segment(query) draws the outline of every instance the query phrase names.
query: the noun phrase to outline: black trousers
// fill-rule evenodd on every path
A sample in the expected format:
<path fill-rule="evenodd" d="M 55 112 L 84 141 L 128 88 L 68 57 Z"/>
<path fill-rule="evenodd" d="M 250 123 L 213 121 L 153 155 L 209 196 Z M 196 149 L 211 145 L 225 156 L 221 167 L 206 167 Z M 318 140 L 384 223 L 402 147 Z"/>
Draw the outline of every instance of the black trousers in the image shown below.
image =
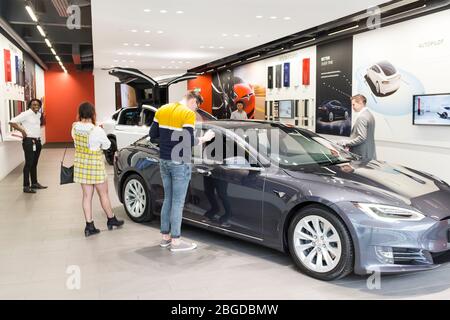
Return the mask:
<path fill-rule="evenodd" d="M 25 156 L 25 165 L 23 171 L 23 186 L 26 187 L 30 187 L 30 186 L 38 183 L 37 178 L 37 167 L 42 147 L 40 139 L 25 138 L 22 144 Z M 30 175 L 31 177 L 31 185 L 30 182 Z"/>

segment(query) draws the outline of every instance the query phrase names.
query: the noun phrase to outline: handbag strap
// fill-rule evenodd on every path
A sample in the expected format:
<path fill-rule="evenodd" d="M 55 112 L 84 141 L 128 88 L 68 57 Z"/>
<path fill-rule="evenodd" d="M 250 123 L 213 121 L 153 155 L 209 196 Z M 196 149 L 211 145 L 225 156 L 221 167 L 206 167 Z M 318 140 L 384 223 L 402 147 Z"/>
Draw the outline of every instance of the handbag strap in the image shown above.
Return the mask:
<path fill-rule="evenodd" d="M 65 149 L 62 161 L 61 162 L 62 166 L 63 165 L 65 158 L 67 150 L 67 148 L 65 148 Z"/>

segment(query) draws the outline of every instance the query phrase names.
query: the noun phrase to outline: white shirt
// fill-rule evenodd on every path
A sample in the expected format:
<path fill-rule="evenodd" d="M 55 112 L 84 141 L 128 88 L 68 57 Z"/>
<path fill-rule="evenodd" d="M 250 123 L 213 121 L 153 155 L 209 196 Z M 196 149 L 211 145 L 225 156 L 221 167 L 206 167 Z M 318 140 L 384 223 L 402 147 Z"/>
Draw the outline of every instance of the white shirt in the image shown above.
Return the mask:
<path fill-rule="evenodd" d="M 92 151 L 98 151 L 101 149 L 105 150 L 110 149 L 111 143 L 103 129 L 90 123 L 76 122 L 72 128 L 72 139 L 75 135 L 75 131 L 79 131 L 81 133 L 89 133 L 89 149 Z"/>
<path fill-rule="evenodd" d="M 248 118 L 247 113 L 245 111 L 241 111 L 237 110 L 233 112 L 232 113 L 230 119 L 233 120 L 247 120 Z"/>
<path fill-rule="evenodd" d="M 25 130 L 27 137 L 32 138 L 41 138 L 41 112 L 36 113 L 30 109 L 26 110 L 28 111 L 23 112 L 14 118 L 10 120 L 10 123 L 20 124 Z"/>

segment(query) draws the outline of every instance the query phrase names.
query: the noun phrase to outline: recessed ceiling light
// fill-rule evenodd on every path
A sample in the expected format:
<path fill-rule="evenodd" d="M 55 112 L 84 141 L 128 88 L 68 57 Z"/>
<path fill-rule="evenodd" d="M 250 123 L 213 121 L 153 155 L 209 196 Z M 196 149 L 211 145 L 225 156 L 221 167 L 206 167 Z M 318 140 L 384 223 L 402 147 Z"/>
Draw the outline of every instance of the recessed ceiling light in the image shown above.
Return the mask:
<path fill-rule="evenodd" d="M 177 67 L 176 65 L 175 69 L 179 69 L 178 65 Z"/>
<path fill-rule="evenodd" d="M 37 22 L 38 20 L 33 10 L 30 6 L 26 6 L 26 8 L 25 6 L 26 10 L 34 22 Z"/>
<path fill-rule="evenodd" d="M 246 38 L 250 38 L 251 36 L 252 35 L 249 34 L 245 35 Z"/>
<path fill-rule="evenodd" d="M 113 61 L 116 62 L 116 63 L 120 61 L 116 59 L 116 60 Z"/>
<path fill-rule="evenodd" d="M 128 61 L 126 60 L 122 60 L 123 61 L 120 61 L 124 63 Z"/>
<path fill-rule="evenodd" d="M 159 13 L 163 13 L 164 14 L 168 12 L 167 10 L 163 9 L 159 11 L 161 12 Z"/>
<path fill-rule="evenodd" d="M 223 46 L 219 46 L 219 49 L 224 49 L 224 47 Z"/>
<path fill-rule="evenodd" d="M 277 16 L 272 16 L 268 19 L 274 20 L 277 19 Z"/>
<path fill-rule="evenodd" d="M 163 66 L 160 68 L 164 69 L 167 67 Z"/>
<path fill-rule="evenodd" d="M 136 47 L 140 46 L 140 44 L 136 43 L 133 45 Z"/>
<path fill-rule="evenodd" d="M 233 34 L 234 37 L 239 37 L 241 35 L 239 34 Z"/>
<path fill-rule="evenodd" d="M 131 32 L 135 33 L 139 32 L 135 29 L 132 29 Z"/>
<path fill-rule="evenodd" d="M 55 56 L 56 54 L 56 53 L 54 49 L 52 48 L 51 47 L 51 51 Z"/>
<path fill-rule="evenodd" d="M 117 54 L 120 56 L 122 56 L 124 54 L 121 52 Z"/>
<path fill-rule="evenodd" d="M 150 30 L 146 30 L 143 32 L 147 33 L 150 33 Z"/>
<path fill-rule="evenodd" d="M 178 61 L 179 64 L 182 64 L 184 62 L 182 61 Z"/>
<path fill-rule="evenodd" d="M 130 44 L 126 43 L 123 43 L 124 46 L 128 46 Z"/>
<path fill-rule="evenodd" d="M 209 46 L 209 49 L 214 49 L 214 46 Z"/>
<path fill-rule="evenodd" d="M 130 56 L 133 54 L 129 52 L 128 51 L 127 55 Z"/>
<path fill-rule="evenodd" d="M 162 34 L 164 32 L 162 30 L 158 30 L 157 32 L 158 34 Z"/>
<path fill-rule="evenodd" d="M 137 53 L 137 56 L 141 56 L 142 54 L 141 53 Z"/>
<path fill-rule="evenodd" d="M 150 47 L 150 44 L 145 44 L 146 47 Z"/>
<path fill-rule="evenodd" d="M 45 37 L 45 41 L 48 47 L 51 48 L 52 48 L 52 45 L 50 41 L 46 38 Z"/>
<path fill-rule="evenodd" d="M 178 14 L 183 14 L 184 12 L 185 11 L 179 10 L 175 12 Z"/>
<path fill-rule="evenodd" d="M 206 47 L 203 45 L 201 45 L 200 48 L 203 49 Z"/>
<path fill-rule="evenodd" d="M 229 35 L 227 33 L 223 33 L 222 35 L 223 37 L 227 37 Z"/>
<path fill-rule="evenodd" d="M 151 12 L 151 9 L 144 9 L 144 12 L 149 13 L 147 12 Z"/>
<path fill-rule="evenodd" d="M 291 20 L 291 17 L 287 17 L 289 16 L 282 18 L 285 20 Z"/>
<path fill-rule="evenodd" d="M 256 18 L 259 19 L 263 18 L 263 16 L 261 15 L 257 15 Z"/>

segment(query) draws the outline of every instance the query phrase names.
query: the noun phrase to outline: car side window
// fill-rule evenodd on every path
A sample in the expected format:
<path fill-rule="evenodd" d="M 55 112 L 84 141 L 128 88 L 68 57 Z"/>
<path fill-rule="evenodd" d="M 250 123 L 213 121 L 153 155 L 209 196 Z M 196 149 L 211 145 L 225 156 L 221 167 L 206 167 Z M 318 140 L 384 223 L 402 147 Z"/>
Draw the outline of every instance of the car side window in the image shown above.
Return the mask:
<path fill-rule="evenodd" d="M 151 110 L 147 109 L 143 109 L 141 117 L 141 125 L 148 126 L 149 128 L 153 122 L 155 116 L 155 112 Z"/>
<path fill-rule="evenodd" d="M 120 125 L 127 125 L 131 126 L 140 124 L 140 115 L 137 108 L 132 108 L 124 110 L 123 110 L 120 115 L 118 123 Z"/>
<path fill-rule="evenodd" d="M 112 119 L 115 121 L 117 121 L 118 117 L 120 113 L 121 112 L 117 112 L 113 114 Z"/>

